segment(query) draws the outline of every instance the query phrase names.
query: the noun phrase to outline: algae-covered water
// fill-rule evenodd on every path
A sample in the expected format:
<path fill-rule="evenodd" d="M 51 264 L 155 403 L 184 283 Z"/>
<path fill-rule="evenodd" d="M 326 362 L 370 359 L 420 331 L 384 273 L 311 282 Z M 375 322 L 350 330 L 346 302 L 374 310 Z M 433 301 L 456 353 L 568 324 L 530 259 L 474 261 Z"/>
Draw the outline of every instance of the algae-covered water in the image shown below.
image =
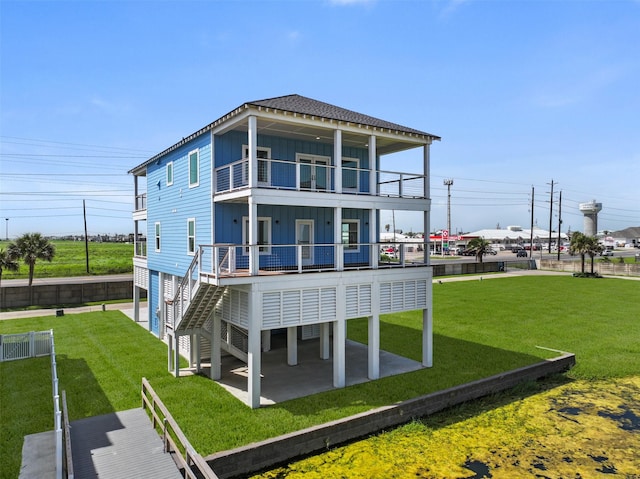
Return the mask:
<path fill-rule="evenodd" d="M 489 398 L 459 407 L 378 435 L 253 477 L 254 479 L 377 478 L 516 478 L 523 477 L 587 479 L 601 477 L 640 478 L 640 376 L 612 380 L 584 380 L 549 382 L 535 391 Z"/>

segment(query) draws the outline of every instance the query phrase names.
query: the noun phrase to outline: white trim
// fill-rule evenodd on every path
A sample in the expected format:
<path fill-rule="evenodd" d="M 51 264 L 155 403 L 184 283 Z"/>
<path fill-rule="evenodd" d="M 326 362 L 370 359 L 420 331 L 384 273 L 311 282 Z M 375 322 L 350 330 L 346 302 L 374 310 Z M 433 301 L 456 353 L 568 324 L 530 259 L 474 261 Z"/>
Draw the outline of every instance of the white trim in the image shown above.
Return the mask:
<path fill-rule="evenodd" d="M 161 250 L 161 222 L 155 222 L 154 225 L 154 247 L 156 252 L 160 252 Z"/>
<path fill-rule="evenodd" d="M 271 159 L 271 148 L 266 147 L 257 146 L 256 151 L 258 163 L 258 169 L 257 176 L 259 185 L 267 186 L 271 185 L 271 161 L 267 161 Z M 242 179 L 248 184 L 249 173 L 248 170 L 248 162 L 242 162 Z M 243 143 L 242 148 L 242 159 L 249 159 L 249 146 Z M 264 163 L 266 159 L 266 179 L 261 179 L 260 174 L 260 162 Z M 266 152 L 267 157 L 260 157 L 259 152 Z"/>
<path fill-rule="evenodd" d="M 165 169 L 166 173 L 166 186 L 169 186 L 173 185 L 174 179 L 174 162 L 170 160 L 167 164 Z"/>
<path fill-rule="evenodd" d="M 260 255 L 267 255 L 271 254 L 272 234 L 272 217 L 257 217 L 258 225 L 258 233 L 260 229 L 259 226 L 260 221 L 266 223 L 267 233 L 267 241 L 264 245 L 260 245 L 259 252 Z M 249 255 L 249 251 L 246 246 L 249 244 L 248 237 L 248 232 L 249 216 L 242 216 L 242 244 L 246 247 L 243 247 L 242 252 L 243 256 Z"/>
<path fill-rule="evenodd" d="M 356 253 L 360 252 L 360 240 L 361 236 L 360 219 L 347 219 L 343 218 L 341 221 L 341 232 L 340 243 L 344 245 L 343 247 L 345 253 Z M 344 235 L 343 226 L 343 225 L 347 224 L 356 224 L 357 229 L 356 232 L 356 248 L 348 247 L 353 243 L 349 241 L 346 243 L 343 242 L 343 233 Z"/>
<path fill-rule="evenodd" d="M 297 169 L 301 171 L 303 163 L 313 169 L 313 171 L 309 180 L 309 187 L 302 187 L 301 180 L 301 175 L 299 174 L 296 182 L 298 189 L 310 191 L 331 191 L 331 176 L 330 172 L 332 166 L 331 161 L 331 157 L 327 156 L 301 153 L 296 153 L 296 163 L 299 164 Z M 325 184 L 324 188 L 318 188 L 318 183 L 315 174 L 318 167 L 325 168 L 326 173 Z M 309 162 L 302 163 L 301 159 L 307 159 Z"/>
<path fill-rule="evenodd" d="M 342 157 L 341 169 L 342 171 L 342 192 L 360 192 L 360 169 L 360 158 Z M 345 162 L 355 162 L 355 167 L 348 166 L 346 172 L 346 173 L 351 174 L 355 174 L 356 183 L 355 186 L 344 186 L 345 178 L 349 177 L 345 173 Z"/>
<path fill-rule="evenodd" d="M 310 225 L 309 235 L 310 234 L 309 242 L 307 247 L 309 252 L 309 257 L 305 259 L 303 253 L 302 263 L 304 265 L 310 264 L 314 264 L 314 249 L 315 221 L 312 219 L 295 219 L 295 238 L 296 244 L 302 244 L 299 241 L 299 226 L 302 224 L 306 224 Z M 303 252 L 305 247 L 303 245 Z"/>
<path fill-rule="evenodd" d="M 196 218 L 187 218 L 187 254 L 191 256 L 195 256 L 196 244 Z M 191 248 L 190 240 L 191 238 L 190 234 L 189 227 L 192 222 L 193 224 L 193 248 Z"/>
<path fill-rule="evenodd" d="M 191 188 L 199 186 L 200 172 L 200 166 L 199 149 L 195 149 L 190 151 L 187 156 L 188 174 L 189 188 Z M 191 173 L 191 157 L 194 153 L 196 156 L 196 173 L 197 177 L 195 182 L 192 182 Z"/>

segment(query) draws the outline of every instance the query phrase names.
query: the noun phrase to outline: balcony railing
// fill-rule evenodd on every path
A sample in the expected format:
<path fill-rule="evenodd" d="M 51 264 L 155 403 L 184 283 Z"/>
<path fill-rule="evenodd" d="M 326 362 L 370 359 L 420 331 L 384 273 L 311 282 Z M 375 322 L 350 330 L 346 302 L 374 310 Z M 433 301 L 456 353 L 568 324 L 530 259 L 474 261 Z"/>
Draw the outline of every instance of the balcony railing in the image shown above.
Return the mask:
<path fill-rule="evenodd" d="M 279 160 L 275 159 L 258 159 L 257 184 L 258 188 L 269 188 L 302 191 L 336 192 L 336 166 L 320 163 L 309 163 Z M 342 193 L 411 198 L 424 198 L 424 187 L 427 176 L 411 173 L 405 173 L 379 170 L 375 171 L 360 168 L 342 167 Z M 249 162 L 246 158 L 217 168 L 215 189 L 217 194 L 243 189 L 249 187 Z M 370 178 L 373 173 L 376 179 L 375 185 L 376 191 L 371 192 L 371 183 Z"/>
<path fill-rule="evenodd" d="M 140 257 L 147 257 L 147 242 L 146 238 L 141 238 L 143 239 L 138 239 L 135 243 L 135 253 L 134 251 L 135 256 Z"/>
<path fill-rule="evenodd" d="M 333 244 L 243 245 L 199 245 L 199 275 L 216 278 L 333 271 L 342 271 L 366 269 L 398 268 L 424 266 L 424 242 L 398 244 L 382 243 Z"/>
<path fill-rule="evenodd" d="M 136 195 L 135 200 L 135 211 L 139 211 L 146 210 L 147 208 L 147 194 L 146 193 L 142 194 Z"/>

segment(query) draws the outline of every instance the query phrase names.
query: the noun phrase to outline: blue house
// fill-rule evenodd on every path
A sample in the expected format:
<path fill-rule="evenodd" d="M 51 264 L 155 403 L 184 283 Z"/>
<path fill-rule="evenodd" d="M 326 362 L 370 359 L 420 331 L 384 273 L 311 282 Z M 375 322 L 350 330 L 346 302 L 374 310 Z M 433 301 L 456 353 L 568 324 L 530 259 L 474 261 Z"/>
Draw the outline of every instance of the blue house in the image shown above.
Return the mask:
<path fill-rule="evenodd" d="M 204 357 L 210 359 L 212 380 L 221 378 L 221 358 L 228 353 L 246 362 L 248 403 L 252 408 L 260 405 L 262 351 L 270 350 L 272 334 L 286 334 L 287 364 L 296 365 L 298 343 L 309 338 L 319 338 L 321 358 L 333 361 L 333 387 L 345 387 L 345 356 L 346 322 L 352 318 L 368 317 L 368 378 L 380 377 L 380 314 L 420 309 L 423 313 L 423 367 L 432 366 L 432 275 L 428 253 L 428 235 L 414 243 L 392 245 L 380 242 L 381 210 L 420 212 L 423 230 L 428 233 L 430 204 L 429 177 L 430 146 L 437 136 L 298 95 L 288 96 L 247 102 L 132 169 L 137 202 L 133 216 L 135 230 L 134 285 L 135 315 L 140 315 L 140 290 L 147 290 L 150 331 L 169 343 L 168 368 L 179 376 L 178 355 L 187 356 L 198 370 Z M 381 169 L 381 161 L 408 150 L 416 156 L 419 171 L 403 172 L 403 160 L 394 161 L 392 168 Z"/>

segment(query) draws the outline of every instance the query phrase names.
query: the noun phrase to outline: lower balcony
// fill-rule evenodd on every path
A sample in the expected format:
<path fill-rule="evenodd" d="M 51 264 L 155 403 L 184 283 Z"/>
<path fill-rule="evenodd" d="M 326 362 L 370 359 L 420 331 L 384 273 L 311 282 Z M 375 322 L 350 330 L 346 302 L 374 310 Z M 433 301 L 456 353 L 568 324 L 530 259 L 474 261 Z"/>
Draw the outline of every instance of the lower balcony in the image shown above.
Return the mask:
<path fill-rule="evenodd" d="M 336 244 L 240 245 L 201 245 L 194 261 L 201 280 L 207 277 L 213 279 L 281 274 L 298 274 L 314 272 L 360 270 L 365 269 L 400 268 L 425 266 L 424 242 L 398 244 L 382 243 Z"/>

